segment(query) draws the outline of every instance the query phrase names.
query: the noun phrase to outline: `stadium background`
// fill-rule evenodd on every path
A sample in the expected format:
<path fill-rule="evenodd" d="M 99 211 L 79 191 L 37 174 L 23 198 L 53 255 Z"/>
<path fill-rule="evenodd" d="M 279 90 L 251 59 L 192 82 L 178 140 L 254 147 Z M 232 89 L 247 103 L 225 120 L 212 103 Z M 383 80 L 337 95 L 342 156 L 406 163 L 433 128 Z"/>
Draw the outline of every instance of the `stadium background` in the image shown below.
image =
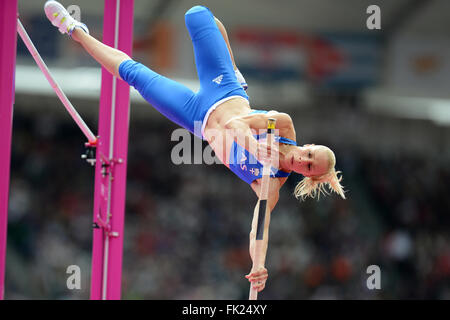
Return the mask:
<path fill-rule="evenodd" d="M 269 247 L 266 265 L 270 275 L 261 299 L 450 299 L 450 202 L 447 192 L 450 175 L 450 36 L 450 2 L 445 0 L 421 1 L 410 0 L 378 1 L 355 0 L 209 1 L 153 1 L 135 0 L 135 29 L 134 58 L 162 73 L 194 89 L 198 87 L 191 44 L 184 23 L 184 12 L 194 4 L 206 4 L 227 27 L 237 64 L 247 80 L 252 104 L 255 108 L 273 109 L 289 113 L 294 119 L 299 143 L 326 144 L 336 152 L 338 169 L 342 171 L 348 199 L 343 201 L 335 195 L 299 203 L 291 194 L 301 176 L 292 174 L 283 190 L 271 221 Z M 171 150 L 176 143 L 169 138 L 175 127 L 155 111 L 133 91 L 131 109 L 123 275 L 123 299 L 247 299 L 248 283 L 244 276 L 251 268 L 248 252 L 248 235 L 256 197 L 247 185 L 220 165 L 173 165 L 170 158 Z M 65 112 L 19 38 L 14 115 L 6 279 L 6 299 L 88 299 L 92 233 L 91 228 L 94 170 L 79 157 L 83 151 L 84 137 Z M 97 127 L 100 68 L 78 45 L 56 31 L 44 17 L 42 1 L 20 0 L 19 9 L 22 22 L 61 86 L 92 129 Z M 65 6 L 80 5 L 82 19 L 89 27 L 93 35 L 101 39 L 103 0 L 61 1 Z M 66 286 L 66 267 L 73 264 L 80 265 L 82 272 L 82 290 L 68 290 Z M 381 7 L 381 30 L 368 30 L 366 9 L 371 3 Z M 367 267 L 373 263 L 381 268 L 381 290 L 367 290 Z"/>

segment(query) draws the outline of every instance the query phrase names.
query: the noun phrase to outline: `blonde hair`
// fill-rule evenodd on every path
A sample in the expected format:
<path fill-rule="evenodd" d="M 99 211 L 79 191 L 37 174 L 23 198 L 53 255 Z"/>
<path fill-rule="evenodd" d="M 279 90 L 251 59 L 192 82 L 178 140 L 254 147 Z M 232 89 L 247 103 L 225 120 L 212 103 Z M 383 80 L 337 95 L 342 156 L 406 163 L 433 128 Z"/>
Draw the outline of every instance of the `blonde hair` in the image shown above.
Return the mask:
<path fill-rule="evenodd" d="M 294 192 L 295 198 L 303 200 L 308 197 L 315 198 L 319 199 L 321 194 L 329 195 L 331 193 L 325 188 L 327 187 L 333 192 L 337 193 L 344 199 L 346 199 L 343 187 L 340 183 L 343 177 L 337 175 L 341 173 L 340 171 L 336 171 L 334 167 L 336 162 L 334 154 L 329 148 L 327 148 L 329 159 L 329 168 L 328 172 L 324 174 L 319 176 L 305 177 L 299 182 L 295 188 Z"/>

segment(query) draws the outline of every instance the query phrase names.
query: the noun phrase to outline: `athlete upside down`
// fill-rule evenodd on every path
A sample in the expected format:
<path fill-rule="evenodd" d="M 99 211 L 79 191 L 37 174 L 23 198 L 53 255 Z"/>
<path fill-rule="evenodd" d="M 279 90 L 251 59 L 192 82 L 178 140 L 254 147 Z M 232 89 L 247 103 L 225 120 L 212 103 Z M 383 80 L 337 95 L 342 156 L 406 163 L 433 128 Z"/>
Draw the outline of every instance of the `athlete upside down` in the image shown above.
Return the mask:
<path fill-rule="evenodd" d="M 272 162 L 272 172 L 269 187 L 268 203 L 271 213 L 279 199 L 279 191 L 292 171 L 302 174 L 304 177 L 295 188 L 294 194 L 297 198 L 312 197 L 319 197 L 321 193 L 328 193 L 325 186 L 345 199 L 345 195 L 335 168 L 335 155 L 328 147 L 312 144 L 297 146 L 295 129 L 291 117 L 285 113 L 252 109 L 246 91 L 247 85 L 236 66 L 226 31 L 223 25 L 206 7 L 196 6 L 188 10 L 185 15 L 185 21 L 193 44 L 197 71 L 200 82 L 200 89 L 196 94 L 181 84 L 160 75 L 141 64 L 132 60 L 129 56 L 100 42 L 91 36 L 86 26 L 72 18 L 61 4 L 55 1 L 48 1 L 45 6 L 45 11 L 48 18 L 62 33 L 66 33 L 82 45 L 89 54 L 111 73 L 136 88 L 143 97 L 165 117 L 207 141 L 223 163 L 240 178 L 249 184 L 256 194 L 260 194 L 263 163 Z M 250 235 L 250 253 L 253 263 L 252 269 L 246 277 L 259 292 L 264 289 L 268 274 L 264 267 L 255 269 L 254 250 L 257 220 L 253 219 Z M 277 144 L 269 146 L 264 142 L 264 134 L 254 135 L 266 129 L 268 117 L 276 119 L 278 134 L 275 138 Z M 266 218 L 263 256 L 266 256 L 270 215 Z M 201 132 L 195 129 L 195 123 L 201 123 Z"/>

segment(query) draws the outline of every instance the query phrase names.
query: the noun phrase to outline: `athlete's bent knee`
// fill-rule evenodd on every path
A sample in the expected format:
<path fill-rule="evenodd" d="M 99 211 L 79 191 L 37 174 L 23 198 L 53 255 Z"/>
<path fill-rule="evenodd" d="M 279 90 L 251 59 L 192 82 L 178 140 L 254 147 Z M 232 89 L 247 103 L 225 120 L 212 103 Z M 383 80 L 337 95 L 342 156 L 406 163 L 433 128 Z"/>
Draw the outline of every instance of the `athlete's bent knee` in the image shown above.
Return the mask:
<path fill-rule="evenodd" d="M 185 22 L 192 39 L 195 40 L 202 37 L 203 31 L 212 28 L 218 28 L 215 22 L 214 17 L 210 10 L 206 7 L 202 6 L 194 6 L 186 12 L 185 17 Z"/>
<path fill-rule="evenodd" d="M 198 5 L 196 6 L 195 6 L 189 9 L 185 14 L 185 16 L 187 16 L 191 14 L 200 12 L 205 11 L 209 11 L 209 9 L 207 7 L 199 5 Z"/>

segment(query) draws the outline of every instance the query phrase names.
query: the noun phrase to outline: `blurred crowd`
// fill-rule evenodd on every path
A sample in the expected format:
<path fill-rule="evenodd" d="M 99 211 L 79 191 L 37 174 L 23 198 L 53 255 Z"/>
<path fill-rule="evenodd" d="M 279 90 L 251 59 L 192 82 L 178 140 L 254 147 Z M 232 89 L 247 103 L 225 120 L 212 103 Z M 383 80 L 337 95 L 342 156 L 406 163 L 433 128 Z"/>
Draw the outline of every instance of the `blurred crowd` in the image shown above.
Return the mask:
<path fill-rule="evenodd" d="M 300 202 L 292 195 L 294 187 L 301 177 L 293 173 L 283 188 L 271 220 L 269 246 L 266 265 L 270 276 L 260 299 L 450 299 L 450 220 L 449 216 L 450 200 L 446 193 L 450 174 L 449 166 L 420 154 L 414 157 L 393 153 L 389 156 L 368 155 L 359 150 L 333 145 L 338 161 L 338 169 L 343 171 L 348 200 L 340 199 L 335 195 Z M 248 239 L 253 211 L 257 199 L 249 187 L 221 165 L 173 165 L 170 159 L 171 148 L 177 143 L 170 140 L 171 131 L 176 128 L 167 122 L 149 124 L 150 120 L 133 119 L 130 129 L 123 271 L 123 299 L 247 299 L 249 284 L 244 277 L 252 266 L 248 252 Z M 14 119 L 6 280 L 6 299 L 89 299 L 94 171 L 82 158 L 84 138 L 73 123 L 47 115 L 30 115 L 16 111 Z M 68 290 L 66 284 L 68 265 L 79 265 L 82 273 L 81 290 Z M 381 271 L 381 289 L 369 290 L 366 284 L 369 265 L 378 265 Z"/>

